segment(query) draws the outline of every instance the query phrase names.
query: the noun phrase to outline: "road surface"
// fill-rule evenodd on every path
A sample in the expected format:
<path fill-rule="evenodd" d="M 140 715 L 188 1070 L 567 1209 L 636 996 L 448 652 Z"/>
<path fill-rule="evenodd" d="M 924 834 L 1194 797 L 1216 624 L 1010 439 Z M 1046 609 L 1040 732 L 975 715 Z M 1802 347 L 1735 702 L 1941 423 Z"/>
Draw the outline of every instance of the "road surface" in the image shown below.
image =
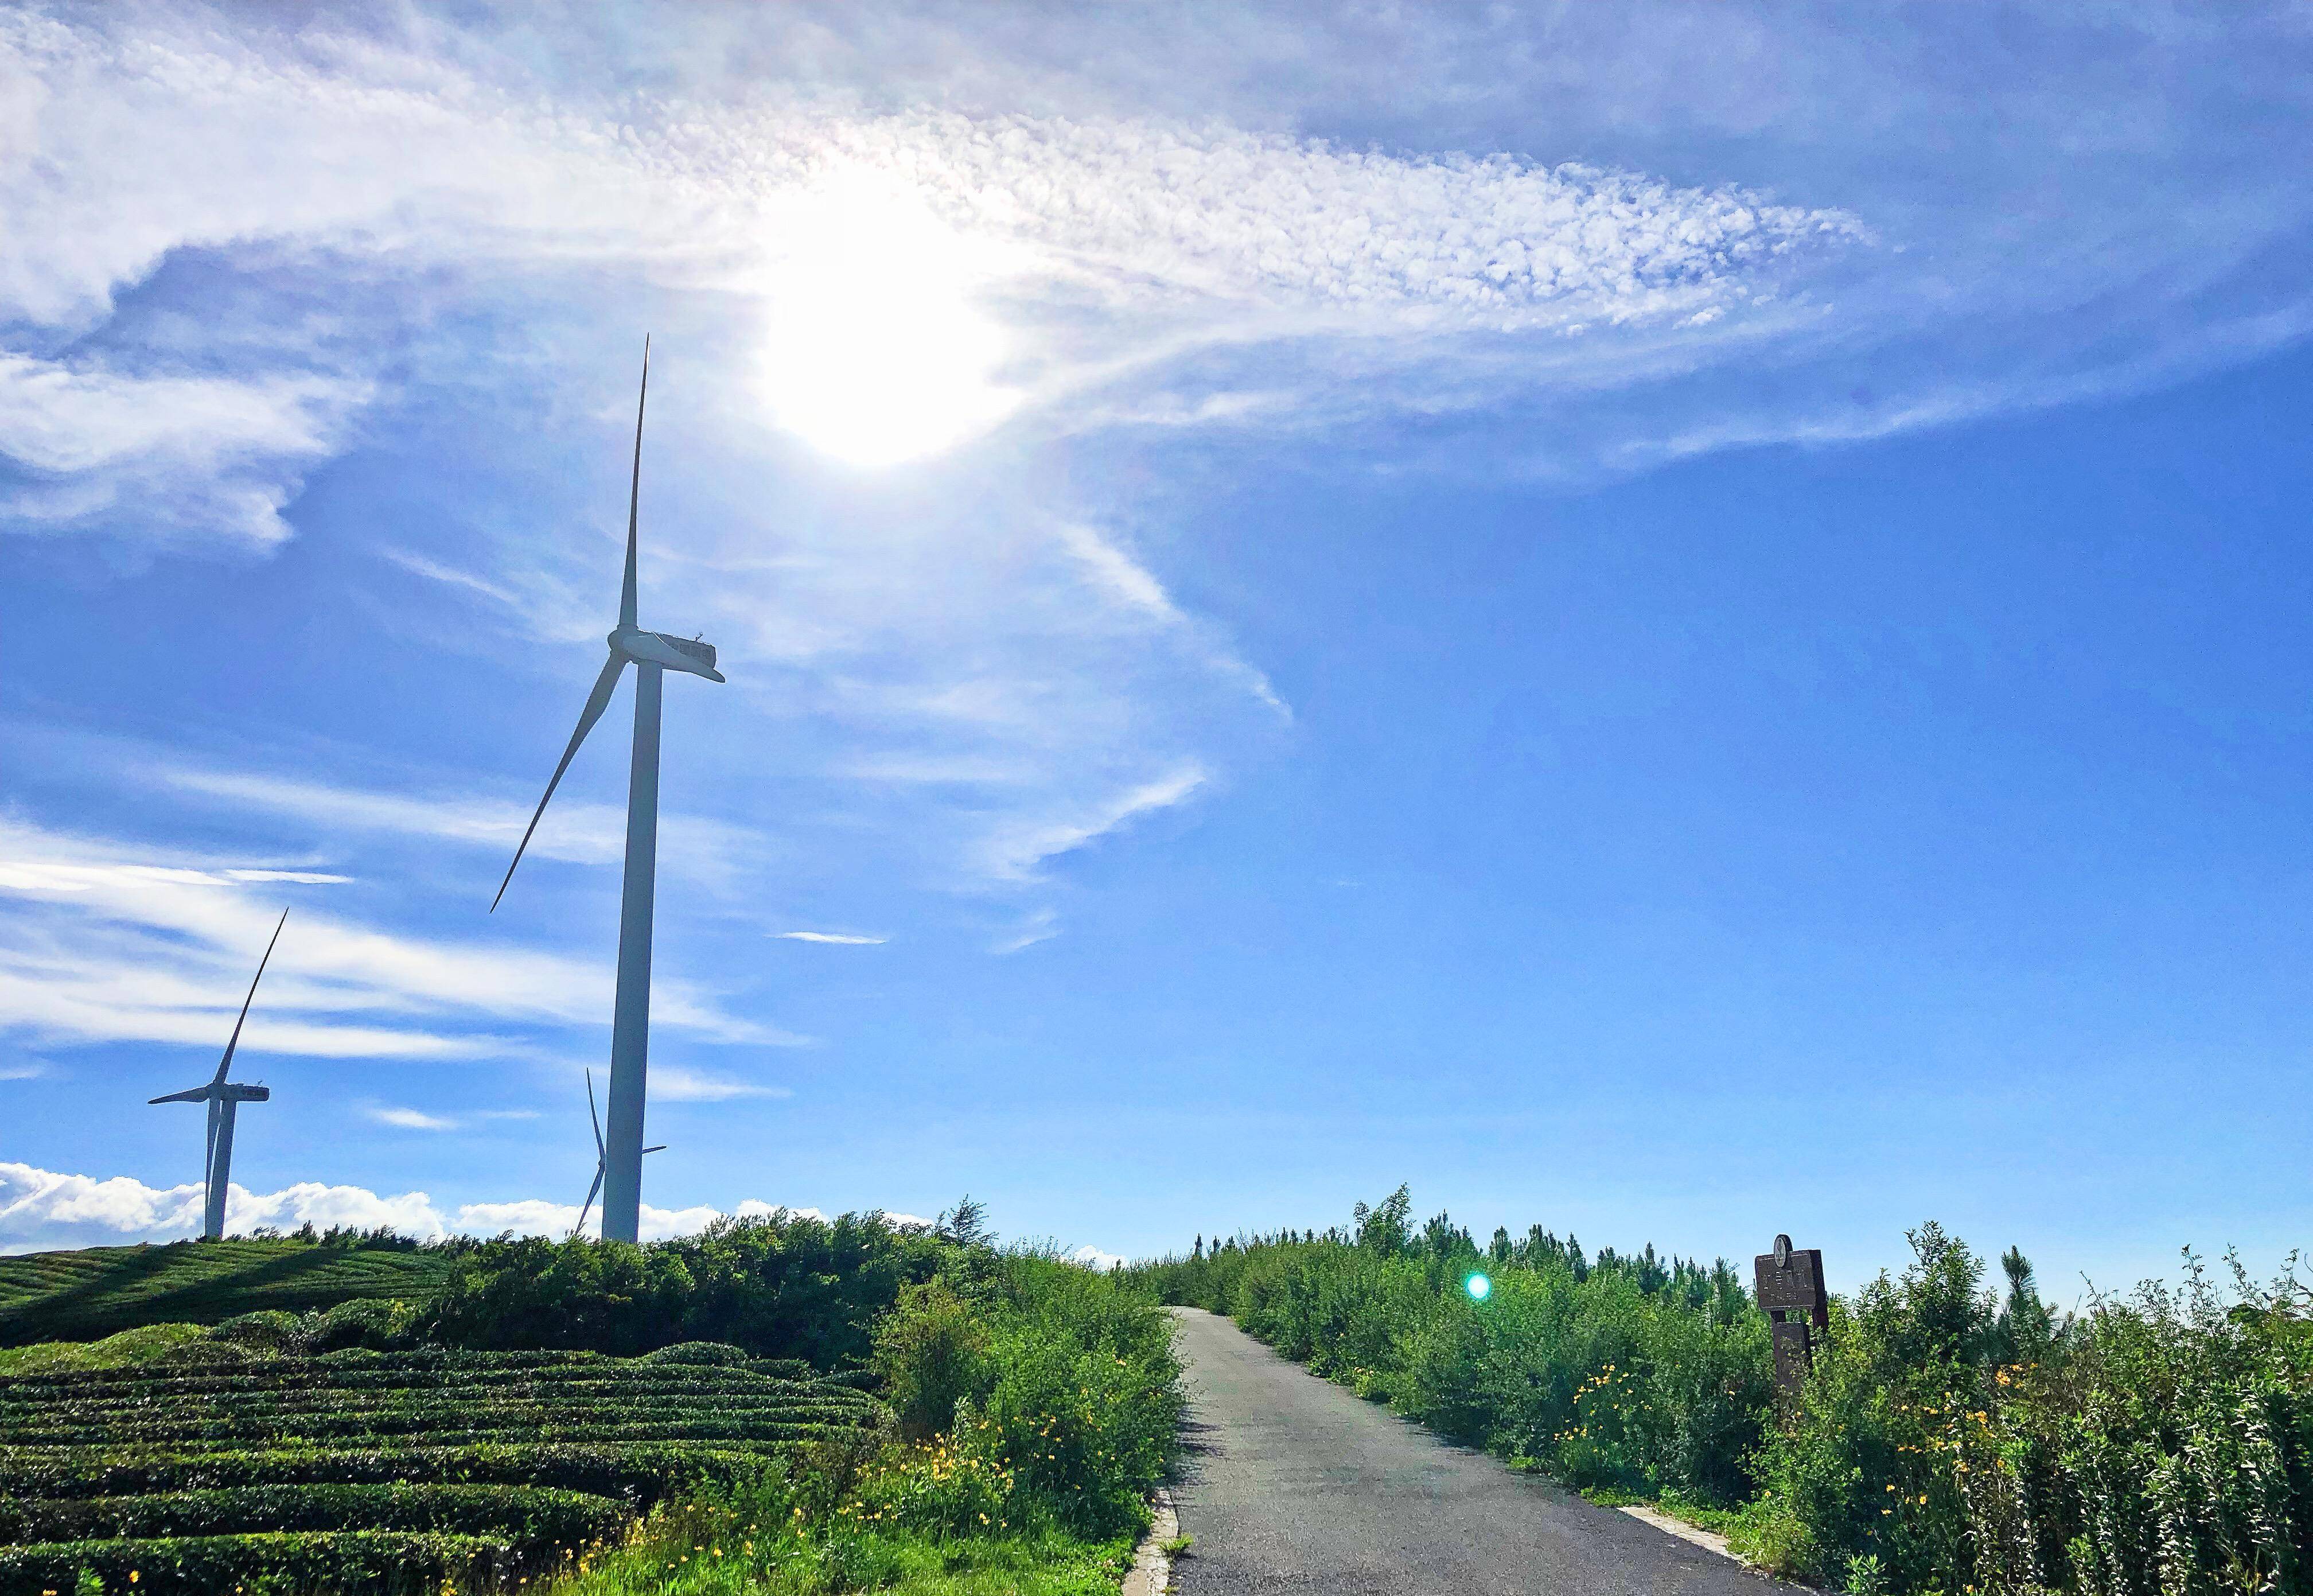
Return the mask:
<path fill-rule="evenodd" d="M 1799 1589 L 1772 1583 L 1710 1551 L 1531 1476 L 1513 1474 L 1487 1454 L 1456 1447 L 1276 1355 L 1223 1318 L 1176 1309 L 1192 1401 L 1182 1478 L 1174 1492 L 1181 1529 L 1195 1544 L 1174 1566 L 1179 1596 L 1244 1596 L 1311 1591 L 1335 1596 L 1483 1596 L 1512 1592 L 1571 1596 L 1769 1596 Z"/>

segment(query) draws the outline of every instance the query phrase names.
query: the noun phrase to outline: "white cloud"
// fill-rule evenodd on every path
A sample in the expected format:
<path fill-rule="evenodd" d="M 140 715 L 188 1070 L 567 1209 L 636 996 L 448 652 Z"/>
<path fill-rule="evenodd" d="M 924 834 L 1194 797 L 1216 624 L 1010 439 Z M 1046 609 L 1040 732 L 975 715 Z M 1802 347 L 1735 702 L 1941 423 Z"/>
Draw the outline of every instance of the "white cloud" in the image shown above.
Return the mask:
<path fill-rule="evenodd" d="M 1105 1252 L 1086 1243 L 1077 1248 L 1069 1255 L 1072 1261 L 1089 1267 L 1104 1271 L 1121 1265 L 1129 1261 L 1123 1256 Z"/>
<path fill-rule="evenodd" d="M 20 1163 L 0 1161 L 0 1253 L 178 1239 L 198 1232 L 203 1189 L 196 1183 L 156 1189 L 126 1176 L 105 1178 L 53 1172 Z M 383 1196 L 362 1187 L 304 1182 L 264 1195 L 232 1186 L 227 1203 L 228 1233 L 244 1233 L 261 1225 L 290 1230 L 304 1223 L 373 1228 L 387 1224 L 404 1235 L 430 1239 L 453 1234 L 566 1234 L 578 1219 L 579 1205 L 534 1198 L 444 1207 L 422 1191 Z M 671 1210 L 645 1205 L 640 1230 L 646 1241 L 699 1232 L 726 1212 L 708 1205 Z M 767 1216 L 778 1206 L 750 1197 L 726 1211 L 740 1217 Z M 926 1224 L 912 1215 L 888 1214 L 893 1224 Z M 796 1207 L 787 1211 L 814 1218 L 828 1217 L 818 1208 Z"/>
<path fill-rule="evenodd" d="M 32 158 L 0 170 L 0 203 L 45 225 L 14 231 L 0 257 L 0 308 L 37 327 L 98 324 L 174 250 L 205 248 L 327 271 L 337 260 L 536 274 L 583 260 L 754 301 L 763 339 L 749 363 L 772 417 L 839 457 L 876 463 L 934 451 L 1033 409 L 1195 354 L 1315 337 L 1429 337 L 1457 331 L 1532 331 L 1734 322 L 1795 269 L 1864 237 L 1843 212 L 1774 203 L 1753 193 L 1507 156 L 1396 154 L 1208 121 L 960 113 L 924 106 L 870 114 L 806 97 L 602 106 L 578 93 L 547 106 L 413 32 L 404 47 L 313 24 L 285 38 L 212 15 L 191 26 L 151 12 L 98 18 L 17 17 L 0 35 L 0 79 L 31 109 L 13 131 Z M 277 510 L 374 390 L 362 339 L 339 336 L 276 354 L 273 368 L 230 378 L 11 357 L 0 369 L 0 449 L 54 480 L 13 498 L 20 516 L 85 523 L 140 483 L 197 483 L 212 503 L 153 523 L 269 542 L 284 535 Z"/>
<path fill-rule="evenodd" d="M 145 847 L 64 833 L 0 815 L 0 893 L 14 900 L 0 924 L 0 1011 L 9 1030 L 56 1041 L 134 1040 L 220 1046 L 279 912 L 279 898 L 206 860 L 155 860 Z M 478 942 L 455 943 L 391 933 L 297 903 L 242 1036 L 242 1053 L 347 1057 L 469 1058 L 522 1054 L 527 1048 L 488 1027 L 502 1023 L 599 1026 L 607 1016 L 608 964 Z M 654 1019 L 708 1040 L 788 1045 L 798 1039 L 731 1013 L 686 983 L 662 980 L 654 986 Z"/>
<path fill-rule="evenodd" d="M 510 860 L 535 807 L 536 799 L 487 800 L 442 795 L 386 792 L 259 772 L 227 771 L 158 760 L 134 767 L 134 774 L 180 791 L 299 819 L 328 835 L 365 832 L 448 842 L 502 854 Z M 748 829 L 677 812 L 661 816 L 660 869 L 689 878 L 721 880 L 761 855 L 762 839 Z M 542 819 L 524 857 L 591 864 L 615 863 L 623 860 L 625 815 L 621 806 L 577 802 L 559 794 Z"/>
<path fill-rule="evenodd" d="M 774 933 L 775 938 L 819 944 L 846 946 L 876 946 L 884 944 L 889 939 L 884 937 L 805 930 L 788 930 Z"/>
<path fill-rule="evenodd" d="M 289 536 L 279 513 L 291 490 L 282 473 L 327 456 L 342 442 L 347 418 L 371 396 L 365 381 L 278 373 L 246 379 L 177 375 L 133 375 L 85 362 L 43 361 L 0 350 L 0 451 L 25 470 L 29 479 L 8 494 L 6 510 L 26 525 L 59 530 L 133 517 L 162 531 L 218 534 L 262 548 Z"/>
<path fill-rule="evenodd" d="M 998 833 L 989 839 L 984 861 L 989 874 L 999 878 L 1024 880 L 1032 878 L 1040 864 L 1110 834 L 1137 817 L 1182 804 L 1206 783 L 1206 772 L 1190 763 L 1121 792 L 1102 796 L 1070 815 L 1039 820 Z"/>
<path fill-rule="evenodd" d="M 429 1114 L 411 1107 L 383 1105 L 367 1105 L 361 1109 L 364 1115 L 375 1123 L 397 1128 L 432 1132 L 444 1132 L 457 1129 L 460 1122 L 450 1117 Z"/>
<path fill-rule="evenodd" d="M 654 1100 L 719 1102 L 744 1098 L 785 1098 L 793 1096 L 791 1089 L 774 1085 L 744 1081 L 688 1068 L 654 1063 L 649 1071 L 649 1090 Z"/>
<path fill-rule="evenodd" d="M 1013 927 L 1000 936 L 990 947 L 989 951 L 999 957 L 1012 955 L 1059 935 L 1059 915 L 1056 910 L 1047 906 L 1033 911 L 1025 916 Z"/>

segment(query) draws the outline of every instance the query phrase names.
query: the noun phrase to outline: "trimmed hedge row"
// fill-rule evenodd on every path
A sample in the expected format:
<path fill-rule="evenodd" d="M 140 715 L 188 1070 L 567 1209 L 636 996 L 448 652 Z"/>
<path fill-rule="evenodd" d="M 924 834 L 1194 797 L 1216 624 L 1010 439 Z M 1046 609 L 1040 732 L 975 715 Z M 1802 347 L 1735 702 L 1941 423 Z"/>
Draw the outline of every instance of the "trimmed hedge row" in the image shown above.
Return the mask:
<path fill-rule="evenodd" d="M 0 1491 L 12 1495 L 59 1498 L 274 1486 L 410 1483 L 533 1485 L 615 1498 L 639 1511 L 694 1481 L 738 1481 L 759 1470 L 780 1448 L 704 1447 L 677 1442 L 631 1442 L 616 1445 L 570 1443 L 488 1444 L 391 1449 L 289 1450 L 134 1453 L 102 1446 L 0 1450 Z"/>
<path fill-rule="evenodd" d="M 527 1557 L 506 1539 L 482 1536 L 385 1530 L 296 1532 L 139 1539 L 86 1540 L 0 1548 L 0 1596 L 40 1596 L 48 1592 L 72 1592 L 84 1570 L 96 1574 L 109 1590 L 135 1589 L 156 1596 L 219 1596 L 225 1592 L 326 1589 L 339 1596 L 428 1596 L 447 1581 L 468 1586 L 508 1581 L 526 1572 L 552 1567 L 563 1556 L 560 1548 L 544 1548 Z"/>
<path fill-rule="evenodd" d="M 207 1537 L 269 1531 L 391 1530 L 495 1535 L 523 1542 L 576 1546 L 618 1535 L 630 1516 L 620 1501 L 572 1490 L 540 1488 L 530 1485 L 268 1485 L 265 1486 L 62 1500 L 0 1500 L 0 1545 L 106 1539 Z"/>
<path fill-rule="evenodd" d="M 0 1377 L 0 1403 L 69 1396 L 86 1400 L 149 1390 L 155 1393 L 193 1393 L 245 1389 L 253 1378 L 276 1389 L 384 1389 L 424 1388 L 449 1382 L 473 1387 L 564 1384 L 708 1390 L 771 1389 L 843 1393 L 857 1391 L 850 1375 L 798 1377 L 744 1367 L 604 1360 L 586 1354 L 552 1354 L 553 1362 L 525 1361 L 519 1364 L 385 1365 L 346 1361 L 347 1354 L 304 1356 L 283 1353 L 256 1358 L 190 1360 L 179 1354 L 162 1363 L 115 1368 L 63 1370 Z"/>
<path fill-rule="evenodd" d="M 445 1390 L 251 1390 L 167 1398 L 125 1398 L 89 1403 L 69 1398 L 0 1406 L 0 1423 L 40 1424 L 178 1423 L 202 1418 L 295 1418 L 303 1414 L 427 1414 L 441 1410 L 494 1415 L 550 1408 L 557 1414 L 594 1414 L 603 1410 L 628 1414 L 694 1414 L 703 1408 L 715 1414 L 855 1414 L 873 1405 L 855 1394 L 841 1398 L 790 1390 L 468 1390 L 453 1385 Z"/>
<path fill-rule="evenodd" d="M 362 1415 L 338 1421 L 320 1416 L 297 1424 L 263 1416 L 189 1423 L 124 1424 L 110 1432 L 101 1426 L 73 1426 L 13 1431 L 9 1439 L 26 1445 L 179 1446 L 238 1441 L 275 1442 L 307 1440 L 323 1443 L 417 1438 L 437 1445 L 526 1440 L 580 1442 L 714 1440 L 795 1442 L 863 1427 L 842 1419 L 798 1419 L 785 1417 L 621 1418 L 615 1414 L 553 1420 L 543 1409 L 495 1422 L 459 1424 L 444 1414 L 414 1415 L 406 1421 Z"/>
<path fill-rule="evenodd" d="M 312 1371 L 364 1371 L 442 1374 L 464 1371 L 566 1368 L 611 1369 L 634 1364 L 594 1353 L 567 1351 L 491 1352 L 427 1347 L 390 1352 L 357 1348 L 315 1354 L 268 1354 L 257 1360 L 258 1369 L 284 1379 Z M 153 1379 L 210 1372 L 227 1378 L 249 1378 L 253 1372 L 249 1350 L 228 1344 L 193 1344 L 157 1371 L 149 1366 L 63 1371 L 0 1378 L 0 1392 L 31 1386 L 67 1385 L 83 1386 L 128 1385 Z"/>

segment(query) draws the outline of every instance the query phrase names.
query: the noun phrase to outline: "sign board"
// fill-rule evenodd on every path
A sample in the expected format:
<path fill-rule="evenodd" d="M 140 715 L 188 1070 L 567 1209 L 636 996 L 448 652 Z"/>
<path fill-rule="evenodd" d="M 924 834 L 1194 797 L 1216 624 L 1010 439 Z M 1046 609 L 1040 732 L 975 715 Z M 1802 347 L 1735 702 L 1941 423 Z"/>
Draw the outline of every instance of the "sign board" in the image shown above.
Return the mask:
<path fill-rule="evenodd" d="M 1776 1237 L 1773 1251 L 1755 1257 L 1755 1276 L 1756 1301 L 1771 1320 L 1776 1384 L 1781 1393 L 1795 1396 L 1811 1365 L 1815 1332 L 1828 1326 L 1828 1301 L 1819 1249 L 1794 1249 L 1787 1234 Z"/>

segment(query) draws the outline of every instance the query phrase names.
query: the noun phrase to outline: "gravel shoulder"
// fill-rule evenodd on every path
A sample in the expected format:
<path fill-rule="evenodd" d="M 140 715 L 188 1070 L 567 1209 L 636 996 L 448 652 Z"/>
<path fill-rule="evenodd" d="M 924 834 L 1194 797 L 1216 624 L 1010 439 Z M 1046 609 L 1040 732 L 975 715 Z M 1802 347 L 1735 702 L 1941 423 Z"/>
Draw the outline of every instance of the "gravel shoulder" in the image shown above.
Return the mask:
<path fill-rule="evenodd" d="M 1456 1447 L 1281 1358 L 1225 1319 L 1196 1309 L 1174 1309 L 1192 1398 L 1182 1477 L 1173 1495 L 1182 1532 L 1194 1538 L 1193 1548 L 1173 1565 L 1173 1588 L 1183 1596 L 1325 1591 L 1337 1596 L 1489 1596 L 1495 1592 L 1543 1592 L 1557 1596 L 1770 1596 L 1800 1592 L 1622 1512 L 1592 1504 L 1551 1482 L 1513 1473 L 1484 1453 Z"/>

